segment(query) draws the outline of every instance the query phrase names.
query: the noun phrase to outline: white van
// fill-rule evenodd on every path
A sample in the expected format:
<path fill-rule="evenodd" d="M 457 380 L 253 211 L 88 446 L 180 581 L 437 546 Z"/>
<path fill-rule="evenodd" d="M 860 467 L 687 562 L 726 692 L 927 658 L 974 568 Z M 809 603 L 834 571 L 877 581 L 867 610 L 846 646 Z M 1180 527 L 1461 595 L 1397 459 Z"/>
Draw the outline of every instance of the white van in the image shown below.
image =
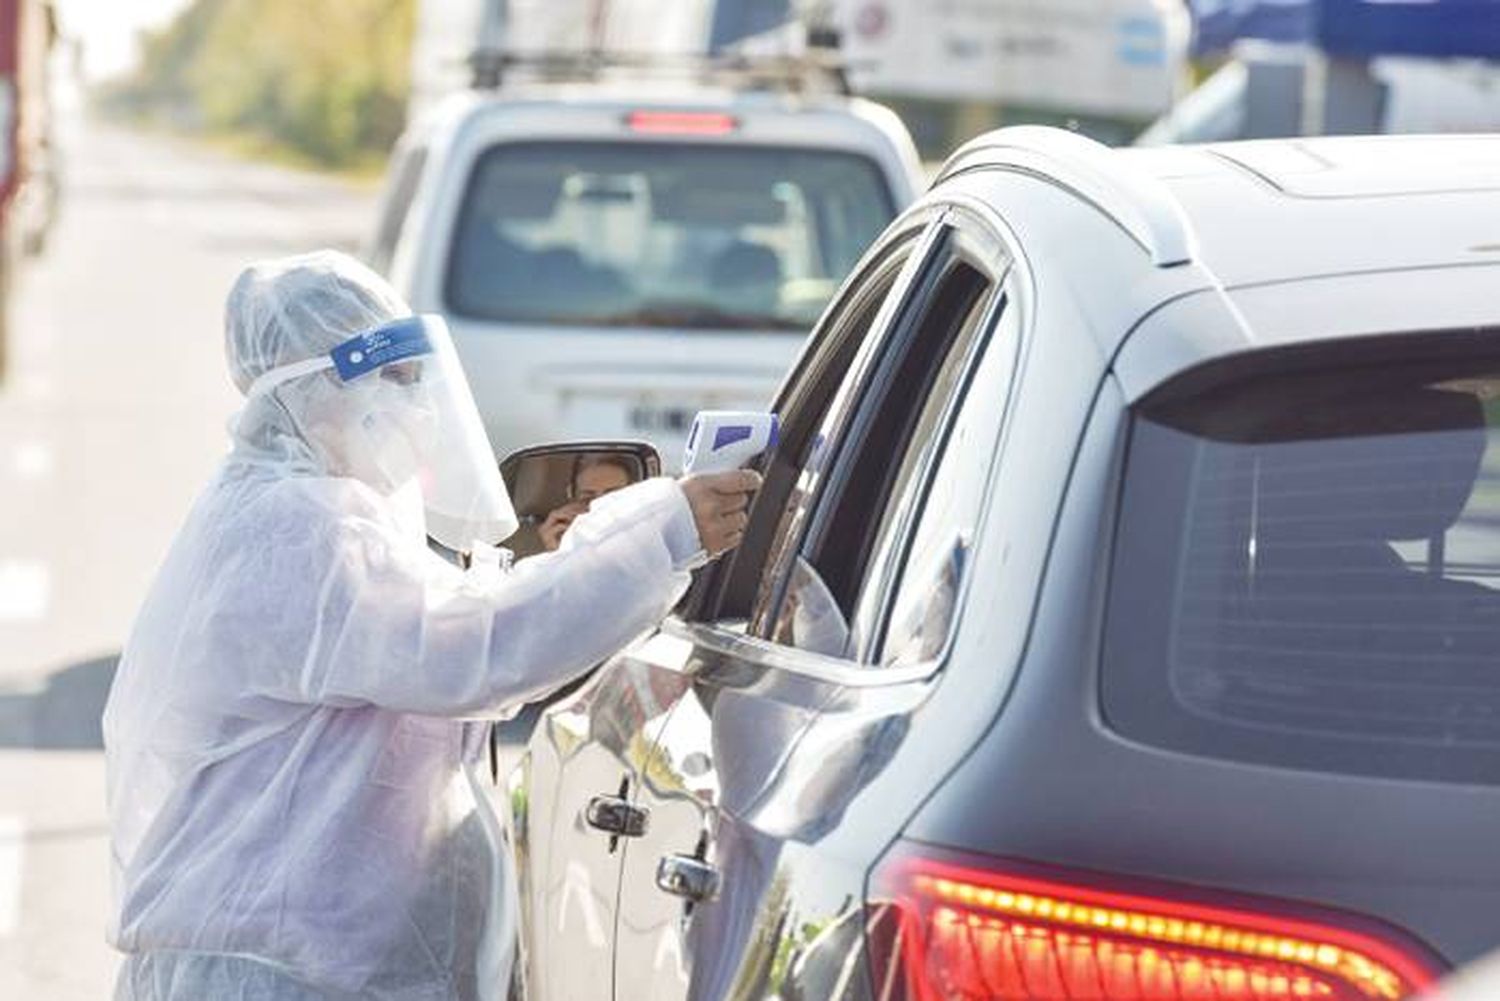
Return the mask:
<path fill-rule="evenodd" d="M 421 312 L 440 312 L 448 319 L 497 452 L 545 440 L 571 438 L 644 438 L 659 447 L 669 467 L 676 465 L 692 417 L 699 408 L 764 408 L 828 300 L 867 246 L 924 184 L 914 145 L 896 115 L 875 104 L 841 96 L 658 84 L 520 85 L 453 98 L 402 138 L 393 159 L 379 223 L 366 255 Z"/>

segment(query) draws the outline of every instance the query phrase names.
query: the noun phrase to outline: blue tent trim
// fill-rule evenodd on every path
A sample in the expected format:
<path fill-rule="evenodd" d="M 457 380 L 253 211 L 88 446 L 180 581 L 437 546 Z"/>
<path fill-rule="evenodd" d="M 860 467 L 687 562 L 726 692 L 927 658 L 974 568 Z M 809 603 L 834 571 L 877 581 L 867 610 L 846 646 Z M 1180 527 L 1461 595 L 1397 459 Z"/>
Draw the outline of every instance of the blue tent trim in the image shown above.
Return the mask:
<path fill-rule="evenodd" d="M 1189 0 L 1195 18 L 1194 52 L 1200 54 L 1223 51 L 1242 38 L 1311 44 L 1332 54 L 1359 57 L 1390 55 L 1500 59 L 1500 0 Z"/>
<path fill-rule="evenodd" d="M 1321 46 L 1332 53 L 1355 55 L 1383 54 L 1446 57 L 1500 58 L 1500 0 L 1438 0 L 1372 3 L 1368 0 L 1323 0 L 1319 28 Z"/>
<path fill-rule="evenodd" d="M 715 5 L 711 29 L 710 52 L 718 52 L 738 41 L 782 26 L 791 19 L 790 0 L 720 0 Z"/>
<path fill-rule="evenodd" d="M 1251 0 L 1239 2 L 1232 0 L 1190 0 L 1194 21 L 1193 50 L 1198 54 L 1219 52 L 1227 49 L 1240 39 L 1257 39 L 1281 42 L 1309 42 L 1316 33 L 1316 7 L 1312 0 Z"/>

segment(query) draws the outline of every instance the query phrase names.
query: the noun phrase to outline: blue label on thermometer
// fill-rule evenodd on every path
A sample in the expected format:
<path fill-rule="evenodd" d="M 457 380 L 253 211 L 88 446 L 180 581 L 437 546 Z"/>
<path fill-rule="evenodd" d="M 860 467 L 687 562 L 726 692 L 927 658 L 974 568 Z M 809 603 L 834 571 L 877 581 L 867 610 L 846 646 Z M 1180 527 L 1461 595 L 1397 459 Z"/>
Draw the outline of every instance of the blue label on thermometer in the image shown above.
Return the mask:
<path fill-rule="evenodd" d="M 716 431 L 713 446 L 714 452 L 733 443 L 748 440 L 754 431 L 750 426 L 745 425 L 721 426 Z"/>

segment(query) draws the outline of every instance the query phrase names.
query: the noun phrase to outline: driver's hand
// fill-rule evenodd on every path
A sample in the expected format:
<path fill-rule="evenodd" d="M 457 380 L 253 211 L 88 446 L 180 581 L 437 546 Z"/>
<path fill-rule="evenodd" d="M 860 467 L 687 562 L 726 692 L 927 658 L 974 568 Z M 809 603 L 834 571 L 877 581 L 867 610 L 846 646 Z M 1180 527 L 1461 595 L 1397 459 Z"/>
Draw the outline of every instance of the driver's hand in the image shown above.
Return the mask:
<path fill-rule="evenodd" d="M 575 501 L 562 505 L 551 512 L 537 530 L 541 542 L 548 551 L 558 550 L 563 535 L 574 519 L 588 510 L 588 503 Z"/>
<path fill-rule="evenodd" d="M 748 470 L 735 470 L 721 473 L 694 474 L 681 479 L 679 483 L 692 509 L 701 544 L 710 557 L 717 556 L 741 543 L 748 520 L 748 508 L 752 495 L 760 487 L 762 480 L 758 473 Z"/>

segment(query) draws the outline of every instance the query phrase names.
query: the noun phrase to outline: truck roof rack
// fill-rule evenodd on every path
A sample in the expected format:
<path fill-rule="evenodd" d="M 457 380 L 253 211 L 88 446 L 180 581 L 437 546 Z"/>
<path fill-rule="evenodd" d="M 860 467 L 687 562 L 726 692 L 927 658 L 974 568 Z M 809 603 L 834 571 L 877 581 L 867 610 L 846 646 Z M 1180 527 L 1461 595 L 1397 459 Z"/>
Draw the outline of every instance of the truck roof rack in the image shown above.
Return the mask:
<path fill-rule="evenodd" d="M 975 169 L 999 169 L 1029 173 L 1070 190 L 1111 218 L 1147 251 L 1156 267 L 1170 267 L 1191 262 L 1196 256 L 1196 238 L 1179 202 L 1162 181 L 1137 169 L 1105 145 L 1071 131 L 1043 126 L 1016 126 L 998 129 L 969 141 L 948 159 L 937 181 Z"/>
<path fill-rule="evenodd" d="M 805 51 L 794 54 L 754 54 L 731 52 L 720 54 L 669 54 L 607 50 L 513 52 L 489 48 L 476 49 L 469 57 L 472 85 L 477 90 L 493 90 L 517 77 L 544 82 L 597 82 L 608 79 L 688 80 L 700 84 L 719 84 L 747 90 L 767 90 L 802 93 L 831 91 L 846 96 L 851 93 L 847 65 L 826 39 L 810 33 Z"/>

